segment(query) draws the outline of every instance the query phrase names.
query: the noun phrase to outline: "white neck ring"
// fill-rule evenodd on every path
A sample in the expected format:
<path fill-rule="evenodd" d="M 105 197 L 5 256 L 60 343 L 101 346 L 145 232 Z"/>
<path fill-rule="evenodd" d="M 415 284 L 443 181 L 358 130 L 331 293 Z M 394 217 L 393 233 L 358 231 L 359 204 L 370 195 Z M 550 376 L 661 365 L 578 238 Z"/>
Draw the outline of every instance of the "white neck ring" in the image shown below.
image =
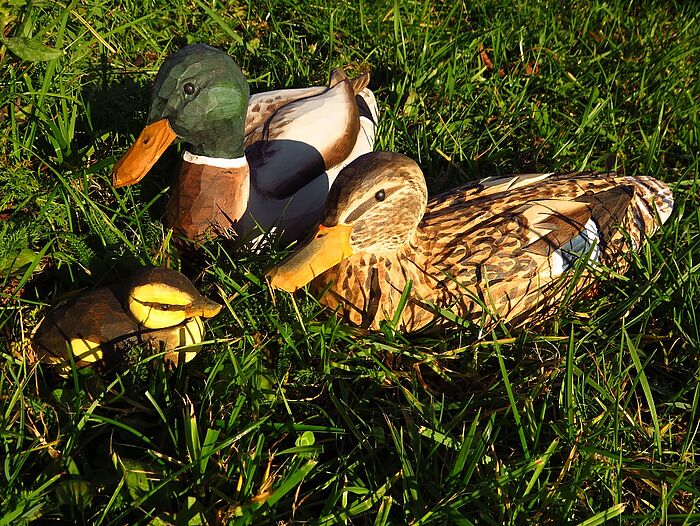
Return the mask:
<path fill-rule="evenodd" d="M 183 160 L 191 164 L 195 164 L 212 166 L 220 168 L 241 168 L 249 165 L 245 156 L 235 158 L 223 158 L 203 156 L 193 154 L 186 150 L 183 154 Z"/>

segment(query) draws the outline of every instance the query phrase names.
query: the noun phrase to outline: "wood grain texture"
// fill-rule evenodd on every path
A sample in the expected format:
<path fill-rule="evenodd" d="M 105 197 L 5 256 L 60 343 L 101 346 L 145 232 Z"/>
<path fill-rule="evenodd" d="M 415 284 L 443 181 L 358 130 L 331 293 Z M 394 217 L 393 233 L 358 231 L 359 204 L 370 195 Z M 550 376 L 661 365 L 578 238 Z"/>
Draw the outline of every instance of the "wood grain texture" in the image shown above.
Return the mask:
<path fill-rule="evenodd" d="M 222 168 L 206 165 L 189 163 L 183 160 L 178 180 L 167 206 L 167 225 L 186 237 L 192 239 L 197 239 L 208 233 L 214 235 L 232 228 L 246 211 L 250 192 L 250 174 L 248 166 L 241 168 Z"/>

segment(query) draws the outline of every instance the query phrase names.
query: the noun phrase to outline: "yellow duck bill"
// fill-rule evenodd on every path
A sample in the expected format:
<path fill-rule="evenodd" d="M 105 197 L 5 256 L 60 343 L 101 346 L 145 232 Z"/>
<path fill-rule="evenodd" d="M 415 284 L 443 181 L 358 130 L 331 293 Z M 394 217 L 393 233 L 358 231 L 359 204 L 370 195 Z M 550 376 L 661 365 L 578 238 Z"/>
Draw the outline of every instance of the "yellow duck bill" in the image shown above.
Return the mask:
<path fill-rule="evenodd" d="M 302 287 L 324 272 L 330 269 L 352 255 L 353 251 L 350 244 L 350 236 L 352 229 L 352 225 L 344 224 L 338 224 L 331 227 L 320 225 L 314 237 L 304 246 L 281 263 L 268 271 L 266 275 L 272 288 L 283 290 L 291 293 Z"/>
<path fill-rule="evenodd" d="M 188 318 L 200 316 L 206 318 L 210 318 L 215 316 L 222 310 L 223 306 L 216 302 L 205 297 L 201 297 L 195 302 L 187 307 L 185 311 Z"/>
<path fill-rule="evenodd" d="M 177 137 L 166 117 L 150 124 L 145 127 L 135 142 L 127 152 L 115 165 L 113 169 L 113 187 L 119 187 L 131 185 L 139 182 L 148 172 L 168 147 Z"/>

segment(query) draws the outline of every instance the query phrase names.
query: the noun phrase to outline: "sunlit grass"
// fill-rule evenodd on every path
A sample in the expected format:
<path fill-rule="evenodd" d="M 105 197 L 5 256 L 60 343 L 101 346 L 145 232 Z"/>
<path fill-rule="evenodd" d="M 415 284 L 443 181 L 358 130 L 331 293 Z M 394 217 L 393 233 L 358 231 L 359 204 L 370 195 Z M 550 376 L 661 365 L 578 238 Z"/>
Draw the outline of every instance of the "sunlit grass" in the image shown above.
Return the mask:
<path fill-rule="evenodd" d="M 38 47 L 25 60 L 0 46 L 0 321 L 3 367 L 0 377 L 0 524 L 59 520 L 89 524 L 316 523 L 323 524 L 690 523 L 699 522 L 700 323 L 700 221 L 698 185 L 700 141 L 699 9 L 692 3 L 583 1 L 554 9 L 541 2 L 249 2 L 90 1 L 75 3 L 41 2 L 0 5 L 4 38 L 29 37 L 62 53 Z M 151 80 L 166 54 L 193 42 L 206 42 L 228 51 L 243 68 L 254 90 L 325 83 L 332 68 L 344 66 L 350 74 L 370 69 L 381 112 L 378 147 L 406 153 L 421 162 L 433 193 L 478 177 L 515 172 L 614 167 L 631 175 L 653 175 L 671 184 L 678 202 L 672 218 L 634 258 L 626 276 L 602 283 L 597 298 L 566 303 L 547 325 L 482 333 L 471 328 L 407 336 L 390 329 L 372 335 L 337 322 L 310 296 L 272 295 L 260 276 L 284 251 L 243 253 L 228 241 L 210 243 L 183 258 L 160 222 L 177 151 L 168 152 L 141 185 L 124 190 L 110 187 L 110 168 L 144 125 Z M 133 268 L 150 263 L 181 267 L 207 295 L 226 304 L 223 312 L 209 323 L 207 351 L 185 367 L 169 372 L 135 349 L 120 370 L 102 378 L 78 373 L 65 380 L 27 360 L 29 335 L 47 306 L 70 290 L 122 280 Z"/>

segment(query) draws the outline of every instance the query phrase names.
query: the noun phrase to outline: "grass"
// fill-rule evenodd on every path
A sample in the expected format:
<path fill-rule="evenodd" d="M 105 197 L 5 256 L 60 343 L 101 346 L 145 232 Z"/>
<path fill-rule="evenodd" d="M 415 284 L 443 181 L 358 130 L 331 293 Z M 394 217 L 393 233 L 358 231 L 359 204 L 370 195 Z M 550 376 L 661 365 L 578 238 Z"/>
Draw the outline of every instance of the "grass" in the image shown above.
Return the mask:
<path fill-rule="evenodd" d="M 311 523 L 320 524 L 690 524 L 700 522 L 700 385 L 698 305 L 700 301 L 700 139 L 700 10 L 693 2 L 586 0 L 553 9 L 545 2 L 504 0 L 477 2 L 318 2 L 90 1 L 65 3 L 39 1 L 0 5 L 4 42 L 30 61 L 0 47 L 0 327 L 2 370 L 0 377 L 0 525 L 37 521 L 100 524 Z M 596 299 L 566 302 L 548 325 L 513 331 L 504 326 L 484 335 L 469 327 L 438 335 L 366 334 L 331 319 L 311 297 L 278 295 L 274 302 L 260 278 L 267 265 L 285 252 L 246 254 L 229 243 L 209 243 L 196 258 L 181 258 L 161 224 L 168 179 L 179 154 L 170 151 L 141 186 L 119 191 L 110 187 L 110 168 L 144 124 L 150 83 L 163 58 L 184 44 L 203 41 L 224 48 L 240 63 L 255 90 L 325 82 L 332 68 L 343 65 L 352 74 L 368 69 L 382 110 L 378 147 L 406 153 L 421 162 L 432 193 L 478 177 L 513 172 L 616 167 L 631 175 L 653 175 L 671 184 L 678 204 L 670 222 L 633 258 L 630 273 L 603 283 Z M 64 380 L 28 360 L 28 337 L 47 306 L 67 291 L 121 280 L 135 267 L 151 263 L 181 267 L 207 295 L 226 301 L 226 310 L 208 325 L 211 342 L 195 361 L 170 373 L 135 350 L 122 370 L 103 377 L 78 374 Z"/>

